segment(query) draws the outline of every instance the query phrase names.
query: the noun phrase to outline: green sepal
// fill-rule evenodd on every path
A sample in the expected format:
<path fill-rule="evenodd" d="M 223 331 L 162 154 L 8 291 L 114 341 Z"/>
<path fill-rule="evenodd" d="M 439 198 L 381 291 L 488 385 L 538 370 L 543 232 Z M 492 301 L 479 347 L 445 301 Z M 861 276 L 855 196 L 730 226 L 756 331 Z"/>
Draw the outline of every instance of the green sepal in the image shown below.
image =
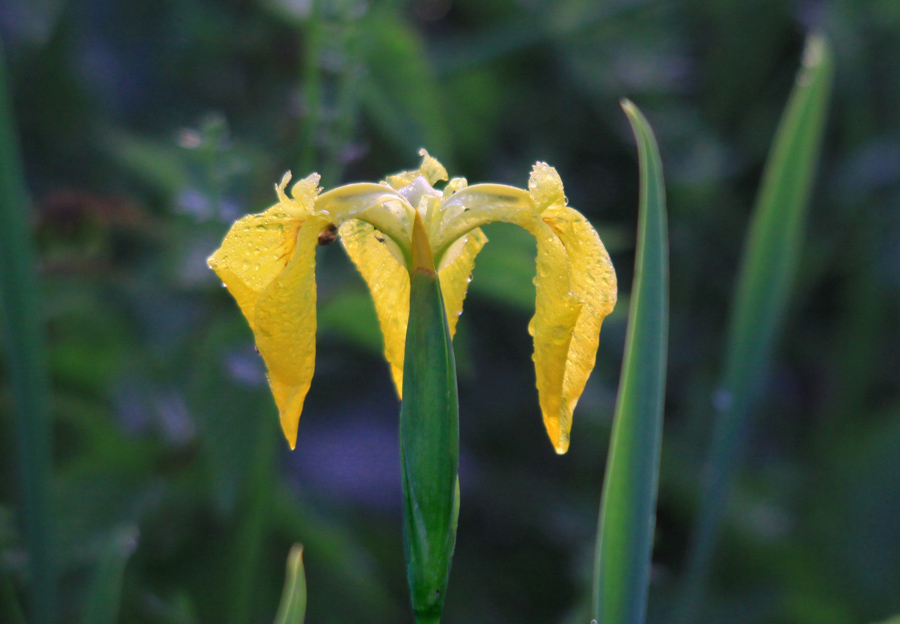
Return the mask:
<path fill-rule="evenodd" d="M 420 266 L 411 273 L 410 311 L 405 351 L 403 397 L 400 418 L 400 444 L 404 502 L 404 540 L 412 605 L 417 624 L 440 622 L 455 543 L 459 501 L 457 472 L 459 452 L 457 383 L 454 356 L 438 277 L 434 271 Z"/>

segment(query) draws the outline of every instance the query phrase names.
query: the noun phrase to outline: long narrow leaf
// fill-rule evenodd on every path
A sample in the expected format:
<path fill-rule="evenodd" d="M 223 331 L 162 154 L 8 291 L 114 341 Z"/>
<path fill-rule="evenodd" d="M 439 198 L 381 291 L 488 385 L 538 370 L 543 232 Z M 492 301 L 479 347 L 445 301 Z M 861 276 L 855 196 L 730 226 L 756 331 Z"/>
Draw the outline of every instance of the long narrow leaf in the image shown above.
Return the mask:
<path fill-rule="evenodd" d="M 741 441 L 749 427 L 753 409 L 766 373 L 775 341 L 781 329 L 802 244 L 808 205 L 825 124 L 833 71 L 832 56 L 827 42 L 822 36 L 811 36 L 807 42 L 801 69 L 780 124 L 769 156 L 748 237 L 738 281 L 726 348 L 723 381 L 715 401 L 717 413 L 710 453 L 705 472 L 699 512 L 688 560 L 684 598 L 680 621 L 693 621 L 694 612 L 703 596 L 720 523 L 727 504 L 727 494 L 741 458 Z"/>
<path fill-rule="evenodd" d="M 49 486 L 51 475 L 51 438 L 49 418 L 49 382 L 32 241 L 27 224 L 27 203 L 3 55 L 0 49 L 0 315 L 6 342 L 6 351 L 16 409 L 15 413 L 18 477 L 28 550 L 31 581 L 30 615 L 32 624 L 51 624 L 57 617 L 57 593 L 49 508 Z"/>
<path fill-rule="evenodd" d="M 594 569 L 593 618 L 601 624 L 640 624 L 644 621 L 649 580 L 661 444 L 666 370 L 668 323 L 668 243 L 663 170 L 655 138 L 645 118 L 630 101 L 622 103 L 637 140 L 640 165 L 640 204 L 634 285 L 632 292 L 624 359 L 600 511 Z"/>

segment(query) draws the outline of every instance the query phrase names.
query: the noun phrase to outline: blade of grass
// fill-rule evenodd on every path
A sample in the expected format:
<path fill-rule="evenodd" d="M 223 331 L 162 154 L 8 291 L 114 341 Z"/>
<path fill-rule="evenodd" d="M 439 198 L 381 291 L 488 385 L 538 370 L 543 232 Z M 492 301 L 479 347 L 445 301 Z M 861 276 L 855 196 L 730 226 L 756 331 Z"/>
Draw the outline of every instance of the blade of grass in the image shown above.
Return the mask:
<path fill-rule="evenodd" d="M 679 622 L 691 622 L 704 595 L 721 519 L 727 505 L 727 494 L 742 456 L 741 442 L 750 425 L 751 415 L 760 391 L 776 337 L 781 329 L 801 248 L 807 210 L 823 133 L 833 71 L 830 49 L 824 37 L 815 35 L 808 38 L 800 72 L 779 126 L 767 163 L 749 232 L 738 280 L 734 306 L 726 345 L 723 381 L 713 404 L 717 411 L 711 447 L 702 485 L 700 506 L 689 553 Z"/>
<path fill-rule="evenodd" d="M 29 558 L 29 569 L 31 578 L 29 608 L 32 624 L 51 624 L 57 619 L 57 593 L 50 512 L 49 489 L 51 477 L 51 437 L 49 409 L 50 389 L 33 248 L 27 222 L 27 201 L 2 48 L 0 42 L 0 307 L 14 400 L 18 478 Z"/>
<path fill-rule="evenodd" d="M 18 599 L 9 574 L 3 573 L 0 576 L 0 614 L 3 614 L 8 624 L 27 624 L 24 613 Z"/>
<path fill-rule="evenodd" d="M 99 562 L 88 596 L 82 620 L 87 624 L 114 624 L 118 621 L 125 568 L 136 547 L 138 535 L 136 527 L 128 527 L 115 532 L 110 539 Z"/>
<path fill-rule="evenodd" d="M 668 242 L 663 171 L 655 138 L 645 118 L 631 102 L 626 100 L 623 105 L 637 140 L 640 165 L 640 204 L 634 285 L 632 291 L 624 359 L 601 503 L 594 568 L 592 618 L 603 624 L 641 624 L 645 617 L 654 528 L 662 431 L 668 335 Z"/>
<path fill-rule="evenodd" d="M 230 557 L 233 582 L 228 612 L 228 623 L 241 624 L 252 619 L 253 601 L 256 594 L 256 579 L 259 573 L 265 541 L 269 531 L 274 497 L 276 443 L 278 435 L 276 427 L 259 427 L 255 435 L 255 459 L 247 479 L 243 496 L 243 510 L 234 543 L 234 549 Z"/>
<path fill-rule="evenodd" d="M 280 605 L 275 620 L 275 624 L 303 624 L 305 619 L 307 592 L 304 567 L 302 562 L 303 546 L 295 543 L 288 556 L 286 568 L 286 578 Z"/>

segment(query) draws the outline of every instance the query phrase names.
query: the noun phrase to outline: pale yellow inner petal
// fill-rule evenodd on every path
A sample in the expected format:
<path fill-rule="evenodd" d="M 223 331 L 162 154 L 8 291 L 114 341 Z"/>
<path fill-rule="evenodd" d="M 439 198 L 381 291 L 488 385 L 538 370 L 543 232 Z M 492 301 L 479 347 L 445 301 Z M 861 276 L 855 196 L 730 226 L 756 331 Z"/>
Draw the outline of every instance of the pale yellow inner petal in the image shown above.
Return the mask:
<path fill-rule="evenodd" d="M 221 246 L 208 260 L 208 264 L 217 274 L 236 300 L 241 310 L 253 329 L 255 310 L 258 296 L 268 286 L 290 261 L 295 247 L 296 235 L 302 221 L 285 213 L 279 204 L 262 213 L 243 217 L 232 226 Z"/>
<path fill-rule="evenodd" d="M 286 267 L 259 296 L 252 325 L 258 349 L 266 365 L 270 384 L 279 412 L 281 425 L 291 448 L 295 447 L 299 420 L 303 404 L 312 379 L 315 365 L 316 301 L 315 258 L 318 236 L 328 221 L 320 217 L 310 217 L 299 230 L 293 255 Z"/>

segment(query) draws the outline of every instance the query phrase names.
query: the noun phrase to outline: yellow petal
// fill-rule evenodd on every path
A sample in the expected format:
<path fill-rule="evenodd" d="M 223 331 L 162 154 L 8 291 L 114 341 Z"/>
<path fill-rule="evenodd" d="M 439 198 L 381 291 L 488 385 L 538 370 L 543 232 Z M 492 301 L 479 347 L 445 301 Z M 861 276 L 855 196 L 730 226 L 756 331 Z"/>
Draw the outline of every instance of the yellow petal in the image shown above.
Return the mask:
<path fill-rule="evenodd" d="M 445 201 L 445 208 L 467 208 L 442 234 L 441 244 L 476 224 L 498 221 L 514 223 L 528 230 L 537 239 L 536 311 L 528 330 L 534 336 L 536 380 L 543 417 L 549 437 L 558 453 L 567 452 L 573 411 L 593 366 L 600 323 L 614 303 L 614 274 L 605 251 L 589 224 L 575 211 L 565 207 L 565 197 L 559 177 L 553 168 L 539 163 L 534 169 L 527 193 L 518 189 L 496 185 L 478 185 L 461 190 Z M 603 293 L 594 292 L 594 285 L 605 280 Z M 583 308 L 586 316 L 580 319 Z M 547 214 L 547 222 L 540 217 Z"/>
<path fill-rule="evenodd" d="M 286 213 L 279 204 L 260 214 L 244 216 L 232 226 L 221 246 L 208 260 L 208 264 L 216 273 L 234 297 L 243 313 L 253 329 L 256 304 L 259 295 L 287 265 L 293 254 L 296 241 L 296 234 L 303 221 Z"/>
<path fill-rule="evenodd" d="M 253 326 L 257 346 L 268 370 L 269 382 L 278 408 L 282 428 L 291 448 L 295 447 L 299 420 L 305 398 L 313 376 L 315 361 L 316 311 L 315 256 L 319 233 L 329 224 L 321 217 L 309 217 L 297 234 L 294 252 L 288 264 L 258 297 Z"/>
<path fill-rule="evenodd" d="M 567 356 L 561 397 L 560 442 L 568 440 L 571 416 L 595 363 L 602 320 L 613 311 L 617 297 L 617 282 L 615 272 L 608 255 L 597 233 L 584 216 L 575 210 L 558 203 L 543 212 L 541 216 L 563 243 L 570 263 L 572 293 L 581 306 Z M 557 450 L 564 453 L 565 447 L 558 443 Z"/>
<path fill-rule="evenodd" d="M 382 241 L 378 241 L 374 227 L 362 221 L 351 220 L 342 224 L 339 230 L 344 247 L 370 289 L 384 339 L 385 352 L 398 395 L 402 397 L 403 366 L 406 334 L 409 311 L 410 280 L 408 270 L 398 262 Z"/>
<path fill-rule="evenodd" d="M 461 313 L 469 282 L 470 282 L 475 258 L 488 239 L 479 228 L 469 233 L 463 243 L 462 249 L 457 256 L 438 271 L 442 294 L 446 311 L 449 331 L 452 338 L 455 334 L 456 326 Z M 452 253 L 452 249 L 447 253 Z"/>
<path fill-rule="evenodd" d="M 472 223 L 501 221 L 520 225 L 537 239 L 537 265 L 535 314 L 528 328 L 534 339 L 536 381 L 543 418 L 550 439 L 558 453 L 565 453 L 568 448 L 572 413 L 563 397 L 568 357 L 582 303 L 573 284 L 571 263 L 564 244 L 550 226 L 542 220 L 532 198 L 520 189 L 498 185 L 479 185 L 465 189 L 453 196 L 456 202 L 464 206 L 474 205 L 479 207 L 464 214 L 456 220 L 460 229 Z M 557 193 L 551 190 L 546 197 L 564 200 L 561 190 Z"/>

